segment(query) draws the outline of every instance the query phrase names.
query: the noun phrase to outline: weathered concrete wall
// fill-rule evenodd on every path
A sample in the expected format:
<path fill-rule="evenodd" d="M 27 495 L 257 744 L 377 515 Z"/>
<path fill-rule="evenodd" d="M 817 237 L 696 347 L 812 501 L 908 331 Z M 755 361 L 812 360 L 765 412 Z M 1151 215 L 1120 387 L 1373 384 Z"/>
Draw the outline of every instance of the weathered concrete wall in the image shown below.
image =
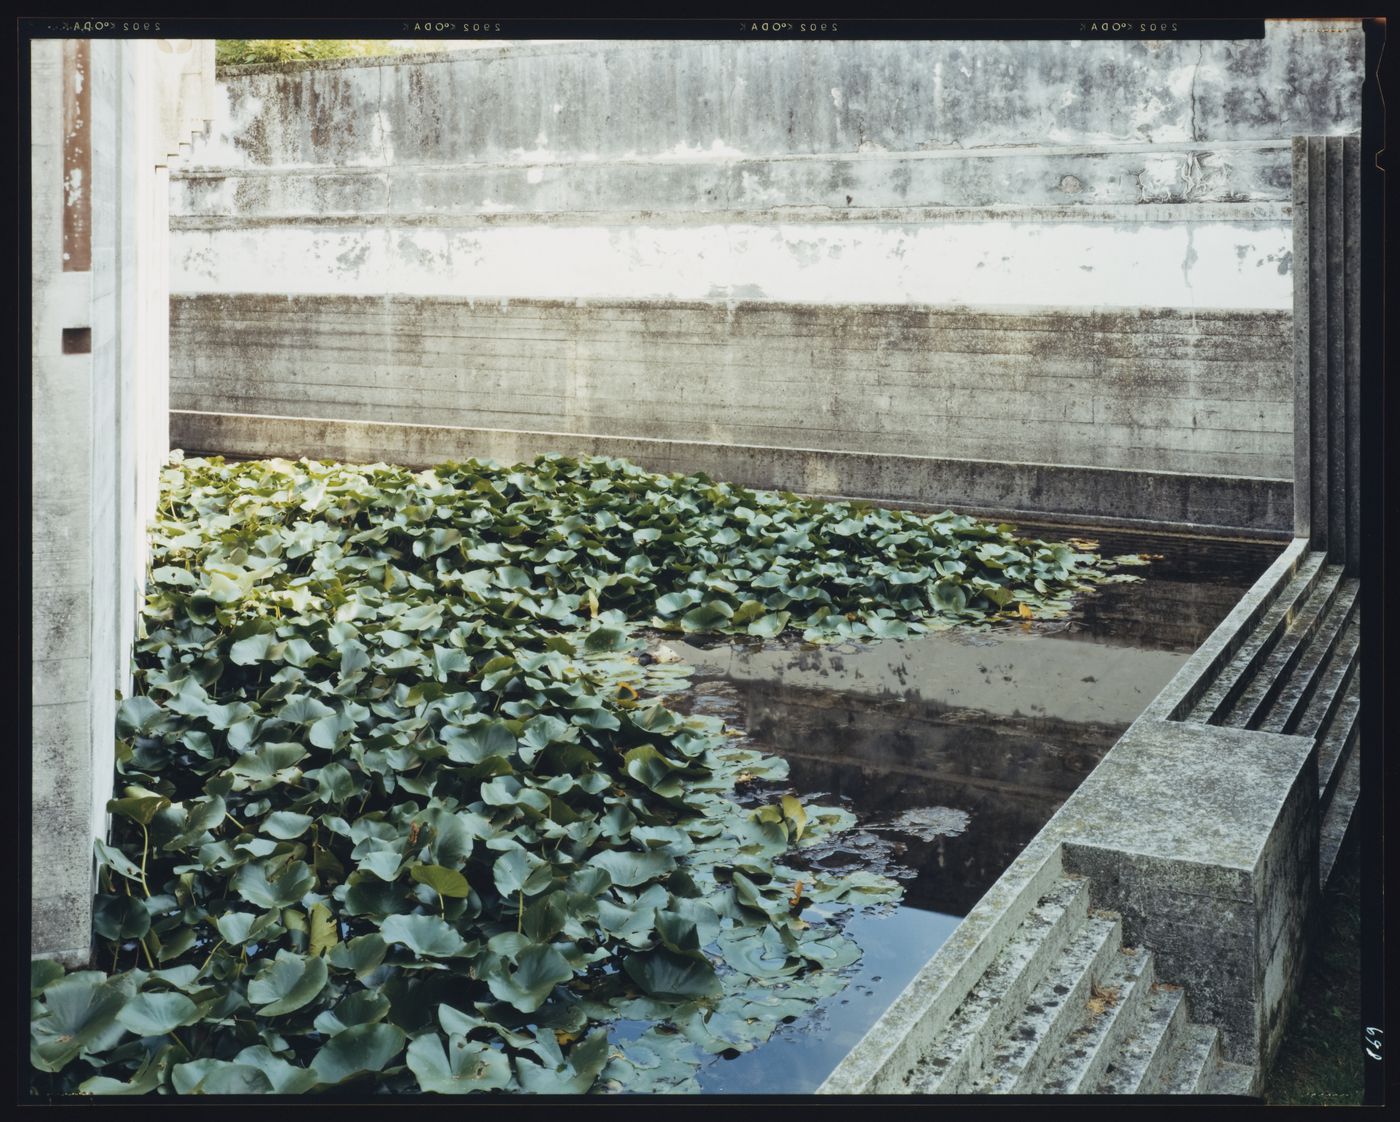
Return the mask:
<path fill-rule="evenodd" d="M 293 415 L 662 439 L 886 452 L 1292 482 L 1290 136 L 1355 132 L 1359 124 L 1363 36 L 1355 22 L 1272 22 L 1261 42 L 588 42 L 230 72 L 214 128 L 173 183 L 176 410 Z M 1180 481 L 1155 488 L 1180 507 Z M 1054 493 L 1020 505 L 1054 511 Z"/>
<path fill-rule="evenodd" d="M 175 406 L 221 412 L 598 434 L 623 433 L 640 438 L 1109 467 L 1286 479 L 1291 473 L 1293 405 L 1281 391 L 1291 384 L 1289 315 L 1062 309 L 951 309 L 901 305 L 834 306 L 748 302 L 731 307 L 703 301 L 566 302 L 548 299 L 474 304 L 440 297 L 239 296 L 172 300 L 172 349 L 182 357 L 171 382 Z"/>
<path fill-rule="evenodd" d="M 91 938 L 92 840 L 106 832 L 114 764 L 116 693 L 130 690 L 129 660 L 145 575 L 145 523 L 155 508 L 159 468 L 168 454 L 168 164 L 195 121 L 208 119 L 213 82 L 213 43 L 184 40 L 122 41 L 44 40 L 31 43 L 33 292 L 32 479 L 32 952 L 86 962 Z"/>

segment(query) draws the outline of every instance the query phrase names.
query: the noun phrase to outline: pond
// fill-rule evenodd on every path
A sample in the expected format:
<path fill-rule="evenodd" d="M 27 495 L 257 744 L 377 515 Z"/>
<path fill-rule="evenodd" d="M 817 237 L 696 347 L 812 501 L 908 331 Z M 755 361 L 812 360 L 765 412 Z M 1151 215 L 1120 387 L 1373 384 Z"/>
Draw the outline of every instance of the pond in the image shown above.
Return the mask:
<path fill-rule="evenodd" d="M 689 688 L 666 699 L 673 709 L 716 716 L 745 735 L 739 744 L 783 757 L 791 769 L 787 781 L 754 783 L 740 790 L 740 801 L 756 806 L 788 792 L 855 812 L 861 826 L 806 855 L 815 867 L 831 871 L 865 868 L 901 879 L 906 892 L 898 905 L 839 912 L 836 905 L 813 905 L 803 918 L 840 918 L 863 956 L 845 970 L 847 985 L 748 1053 L 713 1056 L 698 1074 L 702 1092 L 740 1094 L 811 1093 L 849 1051 L 1017 855 L 1279 553 L 1279 543 L 1025 526 L 1017 530 L 1040 538 L 1073 532 L 1097 541 L 1104 555 L 1143 554 L 1142 582 L 1107 584 L 1081 601 L 1068 619 L 977 631 L 940 632 L 905 640 L 816 647 L 772 641 L 759 645 L 657 636 L 648 646 L 652 656 L 693 666 Z M 628 1040 L 648 1026 L 623 1022 L 613 1026 L 613 1039 Z"/>

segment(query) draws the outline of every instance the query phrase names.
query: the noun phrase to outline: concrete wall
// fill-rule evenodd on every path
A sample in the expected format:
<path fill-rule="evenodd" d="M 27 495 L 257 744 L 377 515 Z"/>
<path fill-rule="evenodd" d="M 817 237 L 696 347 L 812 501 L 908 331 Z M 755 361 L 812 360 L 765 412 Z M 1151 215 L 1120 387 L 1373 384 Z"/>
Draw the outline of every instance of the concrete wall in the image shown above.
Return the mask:
<path fill-rule="evenodd" d="M 184 413 L 243 413 L 944 458 L 1156 473 L 1122 480 L 1147 518 L 1182 508 L 1195 476 L 1230 478 L 1240 511 L 1261 510 L 1257 480 L 1292 483 L 1290 136 L 1349 133 L 1359 128 L 1363 38 L 1356 22 L 1271 22 L 1264 40 L 1205 42 L 592 42 L 230 71 L 213 128 L 172 183 L 174 408 Z M 1008 506 L 1067 514 L 1072 497 L 1053 485 Z M 976 487 L 952 498 L 972 507 L 991 505 Z M 1285 530 L 1280 518 L 1235 524 Z M 196 423 L 175 438 L 199 441 Z"/>
<path fill-rule="evenodd" d="M 32 738 L 33 749 L 32 951 L 78 962 L 87 960 L 91 935 L 92 839 L 106 833 L 113 778 L 116 694 L 130 691 L 130 651 L 145 580 L 146 522 L 155 507 L 161 465 L 168 453 L 168 163 L 193 125 L 208 118 L 213 82 L 213 42 L 45 40 L 32 42 L 32 503 Z"/>

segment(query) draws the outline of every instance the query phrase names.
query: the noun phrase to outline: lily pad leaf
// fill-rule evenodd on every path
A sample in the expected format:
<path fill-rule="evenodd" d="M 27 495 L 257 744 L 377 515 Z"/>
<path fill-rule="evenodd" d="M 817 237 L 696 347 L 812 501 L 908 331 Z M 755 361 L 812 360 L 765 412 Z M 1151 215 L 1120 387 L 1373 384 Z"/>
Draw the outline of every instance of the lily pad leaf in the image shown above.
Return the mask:
<path fill-rule="evenodd" d="M 530 896 L 547 887 L 551 882 L 553 873 L 549 864 L 521 847 L 507 851 L 493 864 L 493 878 L 498 892 L 506 898 L 520 891 Z"/>
<path fill-rule="evenodd" d="M 162 1036 L 183 1025 L 189 1024 L 201 1017 L 202 1009 L 183 994 L 171 992 L 147 992 L 137 994 L 127 1002 L 118 1014 L 119 1022 L 139 1036 Z"/>
<path fill-rule="evenodd" d="M 515 1063 L 517 1078 L 522 1088 L 529 1093 L 548 1094 L 583 1094 L 591 1088 L 608 1060 L 608 1039 L 606 1031 L 600 1030 L 591 1034 L 571 1050 L 565 1059 L 556 1048 L 548 1050 L 538 1044 L 529 1050 L 545 1062 L 537 1064 L 531 1062 L 523 1056 L 517 1057 Z"/>
<path fill-rule="evenodd" d="M 247 991 L 249 1002 L 259 1007 L 259 1014 L 266 1016 L 279 1016 L 301 1008 L 316 998 L 325 987 L 328 975 L 326 963 L 319 957 L 305 957 L 283 950 L 277 953 L 275 960 L 249 982 Z"/>
<path fill-rule="evenodd" d="M 381 925 L 381 933 L 386 941 L 402 943 L 419 954 L 437 958 L 446 958 L 462 955 L 469 947 L 459 934 L 444 920 L 438 916 L 416 914 L 412 915 L 396 914 L 387 917 Z"/>
<path fill-rule="evenodd" d="M 316 875 L 303 861 L 293 860 L 280 864 L 274 860 L 270 862 L 257 862 L 244 865 L 235 876 L 231 886 L 244 899 L 263 908 L 283 908 L 296 903 L 315 886 Z"/>
<path fill-rule="evenodd" d="M 172 1071 L 172 1085 L 177 1093 L 184 1095 L 203 1094 L 266 1094 L 275 1091 L 272 1082 L 264 1072 L 255 1066 L 207 1058 L 175 1065 Z"/>
<path fill-rule="evenodd" d="M 230 648 L 229 655 L 230 661 L 241 666 L 253 665 L 267 658 L 269 650 L 277 640 L 272 633 L 261 633 L 235 642 Z"/>
<path fill-rule="evenodd" d="M 289 840 L 301 836 L 310 826 L 313 820 L 312 816 L 285 811 L 278 811 L 266 816 L 261 825 L 261 831 L 281 840 Z"/>
<path fill-rule="evenodd" d="M 31 1022 L 31 1060 L 44 1071 L 58 1071 L 114 1023 L 126 1000 L 120 991 L 101 980 L 101 975 L 93 970 L 73 974 L 48 986 L 43 996 L 44 1015 Z"/>
<path fill-rule="evenodd" d="M 258 1068 L 271 1083 L 274 1093 L 282 1095 L 300 1094 L 313 1088 L 317 1082 L 314 1072 L 294 1065 L 276 1055 L 264 1045 L 257 1045 L 243 1049 L 234 1059 L 234 1063 Z"/>
<path fill-rule="evenodd" d="M 383 962 L 387 949 L 386 941 L 379 933 L 370 933 L 341 943 L 332 948 L 327 956 L 327 960 L 334 969 L 349 971 L 362 978 L 371 973 Z"/>
<path fill-rule="evenodd" d="M 374 990 L 364 989 L 350 994 L 331 1010 L 327 1010 L 318 1015 L 314 1023 L 316 1030 L 330 1036 L 355 1026 L 380 1022 L 391 1010 L 391 1001 L 382 993 Z"/>
<path fill-rule="evenodd" d="M 645 853 L 623 850 L 607 850 L 590 857 L 588 864 L 606 871 L 614 884 L 630 887 L 644 883 L 666 874 L 676 867 L 675 859 L 668 854 L 653 851 Z"/>
<path fill-rule="evenodd" d="M 688 632 L 705 632 L 715 630 L 728 622 L 733 613 L 732 607 L 723 601 L 712 601 L 703 603 L 687 612 L 681 619 L 682 629 Z"/>
<path fill-rule="evenodd" d="M 126 878 L 140 883 L 143 879 L 140 868 L 120 851 L 95 838 L 94 847 L 99 867 L 109 868 Z"/>
<path fill-rule="evenodd" d="M 405 1037 L 402 1030 L 391 1024 L 377 1023 L 352 1027 L 332 1037 L 316 1056 L 312 1066 L 319 1082 L 325 1085 L 337 1085 L 359 1074 L 379 1072 L 401 1052 Z"/>
<path fill-rule="evenodd" d="M 410 875 L 414 881 L 427 885 L 442 897 L 466 899 L 470 892 L 470 887 L 466 878 L 459 871 L 436 865 L 418 865 L 411 868 Z"/>
<path fill-rule="evenodd" d="M 424 1093 L 457 1094 L 505 1089 L 510 1085 L 512 1077 L 510 1061 L 505 1054 L 483 1043 L 458 1035 L 449 1036 L 445 1049 L 441 1037 L 435 1032 L 429 1032 L 413 1040 L 407 1049 L 406 1062 Z"/>
<path fill-rule="evenodd" d="M 117 728 L 119 735 L 125 736 L 138 735 L 149 735 L 160 727 L 166 720 L 166 715 L 163 709 L 147 696 L 139 696 L 133 698 L 123 699 L 117 710 Z"/>
<path fill-rule="evenodd" d="M 712 965 L 704 959 L 678 953 L 663 946 L 648 952 L 629 955 L 623 962 L 624 970 L 643 991 L 654 997 L 680 999 L 719 996 L 723 987 Z"/>
<path fill-rule="evenodd" d="M 623 647 L 627 640 L 627 633 L 623 628 L 609 627 L 601 627 L 589 633 L 584 644 L 585 651 L 589 653 L 617 651 Z"/>
<path fill-rule="evenodd" d="M 214 921 L 221 937 L 228 943 L 236 946 L 256 937 L 269 927 L 278 918 L 279 912 L 270 911 L 260 915 L 246 912 L 226 912 Z"/>
<path fill-rule="evenodd" d="M 575 972 L 566 959 L 551 945 L 534 944 L 518 953 L 516 970 L 511 971 L 506 959 L 498 956 L 491 959 L 481 972 L 493 995 L 498 999 L 509 1003 L 521 1012 L 529 1013 L 539 1009 L 556 985 L 572 980 Z"/>
<path fill-rule="evenodd" d="M 339 937 L 335 915 L 325 903 L 317 903 L 312 906 L 308 913 L 309 931 L 308 937 L 310 954 L 314 956 L 323 955 L 339 942 Z"/>
<path fill-rule="evenodd" d="M 107 811 L 135 820 L 144 826 L 149 826 L 157 813 L 171 806 L 169 797 L 151 795 L 110 800 L 107 805 Z"/>
<path fill-rule="evenodd" d="M 151 922 L 150 913 L 137 897 L 123 895 L 101 895 L 96 898 L 93 911 L 93 926 L 98 935 L 110 940 L 121 941 L 141 938 L 149 931 Z"/>
<path fill-rule="evenodd" d="M 62 965 L 55 961 L 47 959 L 33 959 L 30 964 L 31 986 L 31 997 L 38 997 L 49 986 L 63 977 L 65 972 Z"/>
<path fill-rule="evenodd" d="M 684 791 L 683 783 L 673 773 L 683 766 L 667 760 L 653 745 L 645 744 L 631 750 L 624 754 L 624 763 L 627 774 L 666 799 L 679 797 Z"/>

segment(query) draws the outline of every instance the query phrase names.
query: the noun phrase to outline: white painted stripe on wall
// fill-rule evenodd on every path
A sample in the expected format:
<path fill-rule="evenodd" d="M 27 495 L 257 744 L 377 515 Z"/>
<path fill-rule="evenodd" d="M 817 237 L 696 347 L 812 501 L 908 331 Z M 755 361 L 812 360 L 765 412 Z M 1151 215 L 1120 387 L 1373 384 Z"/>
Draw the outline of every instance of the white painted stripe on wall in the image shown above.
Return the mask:
<path fill-rule="evenodd" d="M 1119 224 L 1001 221 L 978 223 L 874 223 L 837 227 L 829 223 L 441 228 L 265 227 L 252 230 L 184 230 L 172 235 L 174 294 L 249 293 L 448 296 L 472 299 L 737 299 L 819 304 L 1054 305 L 1065 307 L 1137 307 L 1291 309 L 1291 223 L 1277 221 Z"/>

